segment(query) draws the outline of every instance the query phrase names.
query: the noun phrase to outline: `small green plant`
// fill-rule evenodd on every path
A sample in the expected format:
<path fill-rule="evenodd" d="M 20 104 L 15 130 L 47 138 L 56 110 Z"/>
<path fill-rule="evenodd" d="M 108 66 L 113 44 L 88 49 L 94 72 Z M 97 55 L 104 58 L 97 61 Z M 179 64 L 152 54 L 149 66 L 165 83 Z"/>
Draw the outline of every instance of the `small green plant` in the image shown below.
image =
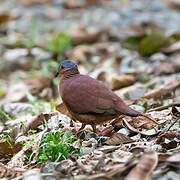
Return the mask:
<path fill-rule="evenodd" d="M 2 133 L 1 135 L 0 133 L 0 143 L 2 141 L 6 141 L 9 146 L 9 148 L 11 148 L 12 150 L 13 146 L 13 142 L 14 142 L 12 138 L 9 134 Z"/>
<path fill-rule="evenodd" d="M 41 141 L 39 150 L 38 161 L 41 163 L 43 163 L 47 161 L 48 160 L 55 162 L 57 162 L 68 158 L 68 154 L 74 155 L 78 155 L 79 153 L 79 149 L 75 148 L 73 145 L 74 141 L 72 137 L 72 133 L 70 132 L 65 132 L 61 129 L 57 130 L 53 131 L 55 132 L 49 132 L 45 134 Z"/>
<path fill-rule="evenodd" d="M 0 89 L 0 98 L 4 97 L 6 93 L 6 90 L 4 89 Z"/>
<path fill-rule="evenodd" d="M 23 39 L 19 39 L 21 40 L 16 41 L 15 46 L 24 46 L 30 49 L 31 48 L 36 45 L 37 41 L 38 43 L 39 35 L 39 26 L 38 26 L 39 24 L 35 18 L 33 18 L 30 25 L 29 26 L 29 32 L 25 38 Z"/>
<path fill-rule="evenodd" d="M 36 115 L 36 114 L 44 112 L 45 104 L 45 100 L 43 99 L 36 99 L 38 98 L 34 96 L 29 92 L 27 92 L 26 96 L 28 100 L 33 106 L 33 110 L 30 112 L 32 113 Z"/>
<path fill-rule="evenodd" d="M 139 105 L 144 106 L 146 104 L 147 104 L 148 101 L 146 100 L 148 99 L 142 98 L 140 102 L 139 101 Z"/>
<path fill-rule="evenodd" d="M 11 116 L 4 111 L 5 110 L 0 109 L 0 121 L 4 122 L 8 120 L 13 120 L 13 118 L 11 117 L 9 117 Z"/>
<path fill-rule="evenodd" d="M 59 53 L 60 54 L 64 52 L 66 48 L 70 45 L 71 41 L 71 40 L 70 36 L 66 33 L 65 32 L 61 32 L 59 33 L 53 37 L 51 41 L 50 41 L 48 46 L 49 50 L 55 53 Z"/>
<path fill-rule="evenodd" d="M 139 77 L 139 81 L 144 84 L 148 82 L 149 78 L 146 74 L 144 74 Z"/>
<path fill-rule="evenodd" d="M 57 110 L 56 109 L 56 105 L 53 99 L 51 99 L 50 103 L 51 107 L 51 111 Z"/>

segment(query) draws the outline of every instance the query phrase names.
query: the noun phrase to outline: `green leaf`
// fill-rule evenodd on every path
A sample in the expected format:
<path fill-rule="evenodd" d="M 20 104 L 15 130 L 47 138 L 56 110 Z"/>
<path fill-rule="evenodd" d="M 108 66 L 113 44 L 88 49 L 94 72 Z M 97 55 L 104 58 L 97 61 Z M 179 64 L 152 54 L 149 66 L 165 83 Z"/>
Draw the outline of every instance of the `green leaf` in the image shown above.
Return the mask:
<path fill-rule="evenodd" d="M 51 51 L 56 53 L 60 53 L 60 54 L 64 52 L 66 48 L 70 45 L 71 41 L 71 40 L 70 36 L 66 33 L 65 32 L 61 32 L 54 36 L 53 39 L 50 41 L 48 47 L 50 51 L 51 49 Z"/>
<path fill-rule="evenodd" d="M 139 45 L 141 41 L 145 36 L 144 35 L 142 36 L 131 36 L 126 39 L 123 43 L 122 46 L 128 49 L 134 50 L 138 50 Z"/>
<path fill-rule="evenodd" d="M 56 109 L 56 105 L 53 99 L 51 99 L 50 103 L 51 107 L 51 111 L 57 110 Z"/>
<path fill-rule="evenodd" d="M 142 39 L 139 46 L 139 52 L 144 56 L 149 56 L 159 51 L 162 47 L 166 47 L 170 44 L 170 40 L 166 37 L 163 31 L 157 30 L 151 30 L 149 34 L 147 34 L 147 36 Z"/>
<path fill-rule="evenodd" d="M 38 99 L 34 96 L 29 92 L 27 92 L 26 95 L 29 102 L 33 103 Z"/>
<path fill-rule="evenodd" d="M 7 92 L 3 89 L 0 89 L 0 98 L 4 97 L 6 93 Z"/>

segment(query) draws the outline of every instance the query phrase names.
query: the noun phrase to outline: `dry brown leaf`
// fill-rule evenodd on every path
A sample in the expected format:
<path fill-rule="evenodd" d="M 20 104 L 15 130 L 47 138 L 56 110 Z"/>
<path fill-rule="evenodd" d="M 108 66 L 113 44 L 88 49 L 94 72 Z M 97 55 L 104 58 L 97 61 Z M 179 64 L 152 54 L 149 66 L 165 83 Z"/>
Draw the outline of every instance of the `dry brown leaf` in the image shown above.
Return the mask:
<path fill-rule="evenodd" d="M 104 72 L 100 72 L 97 77 L 97 79 L 101 81 L 105 84 L 106 83 L 107 75 L 108 75 L 107 72 L 103 71 Z"/>
<path fill-rule="evenodd" d="M 150 129 L 155 127 L 156 126 L 157 126 L 156 120 L 153 119 L 155 122 L 152 121 L 146 117 L 142 116 L 137 117 L 139 118 L 135 118 L 135 120 L 134 120 L 129 123 L 135 128 L 140 129 L 141 128 L 146 129 Z"/>
<path fill-rule="evenodd" d="M 120 145 L 120 144 L 133 142 L 133 140 L 129 137 L 121 133 L 115 133 L 109 138 L 111 139 L 108 139 L 105 143 L 109 145 Z"/>
<path fill-rule="evenodd" d="M 180 41 L 178 41 L 176 42 L 168 47 L 169 48 L 165 48 L 164 47 L 163 52 L 168 53 L 173 53 L 177 51 L 180 51 Z"/>
<path fill-rule="evenodd" d="M 169 63 L 161 63 L 161 65 L 155 68 L 155 74 L 157 75 L 170 74 L 174 73 L 174 71 L 173 64 Z"/>
<path fill-rule="evenodd" d="M 154 128 L 147 130 L 145 130 L 141 131 L 135 128 L 129 123 L 127 122 L 125 118 L 123 120 L 123 124 L 125 128 L 126 128 L 130 131 L 134 133 L 138 133 L 145 136 L 153 136 L 158 134 L 157 130 Z M 157 125 L 156 122 L 155 124 Z"/>
<path fill-rule="evenodd" d="M 176 107 L 174 106 L 172 106 L 172 110 L 171 111 L 174 117 L 179 118 L 180 118 L 180 113 Z"/>
<path fill-rule="evenodd" d="M 156 152 L 145 152 L 141 158 L 140 158 L 139 162 L 136 166 L 136 167 L 132 169 L 125 179 L 126 180 L 150 180 L 152 179 L 151 176 L 152 171 L 156 168 L 158 161 L 158 157 Z"/>
<path fill-rule="evenodd" d="M 168 5 L 170 7 L 175 9 L 180 10 L 180 1 L 178 0 L 165 0 L 165 1 Z"/>
<path fill-rule="evenodd" d="M 53 2 L 51 1 L 53 0 L 20 0 L 20 3 L 27 6 L 31 5 L 40 4 L 47 4 L 48 2 L 48 4 Z"/>
<path fill-rule="evenodd" d="M 45 88 L 50 87 L 51 79 L 50 77 L 46 76 L 39 76 L 41 77 L 31 78 L 33 77 L 29 78 L 25 78 L 24 81 L 25 82 L 27 86 L 29 91 L 33 94 L 39 93 L 39 92 Z"/>
<path fill-rule="evenodd" d="M 161 63 L 161 65 L 156 68 L 154 72 L 156 75 L 171 74 L 175 73 L 179 73 L 180 71 L 180 59 L 176 59 L 176 60 L 170 63 Z"/>
<path fill-rule="evenodd" d="M 146 34 L 149 29 L 156 29 L 160 30 L 163 28 L 161 27 L 156 23 L 153 21 L 143 21 L 138 24 L 133 24 L 127 27 L 123 28 L 126 32 L 130 33 L 130 35 L 135 36 L 141 36 L 145 34 Z"/>
<path fill-rule="evenodd" d="M 150 98 L 157 99 L 162 99 L 167 97 L 172 96 L 172 95 L 175 91 L 176 89 L 180 87 L 180 82 L 179 80 L 175 80 L 173 81 L 172 81 L 163 87 L 159 89 L 150 91 L 151 92 L 146 93 L 143 97 L 143 98 L 152 99 Z"/>
<path fill-rule="evenodd" d="M 99 2 L 95 0 L 66 0 L 66 4 L 65 5 L 66 7 L 71 9 L 78 8 L 84 8 L 88 6 L 89 5 L 96 4 Z"/>
<path fill-rule="evenodd" d="M 67 108 L 65 104 L 63 103 L 60 104 L 56 106 L 56 110 L 65 115 L 71 118 L 72 118 L 72 117 Z"/>
<path fill-rule="evenodd" d="M 48 114 L 47 113 L 36 115 L 38 116 L 25 115 L 13 121 L 8 121 L 6 124 L 7 127 L 9 128 L 13 128 L 13 130 L 12 134 L 15 139 L 18 135 L 18 137 L 24 133 L 26 134 L 31 128 L 31 130 L 33 129 L 37 129 L 38 127 L 39 126 L 45 123 L 45 121 L 48 121 L 51 117 L 56 115 L 57 113 L 58 112 L 53 112 Z"/>
<path fill-rule="evenodd" d="M 6 156 L 10 156 L 16 153 L 21 149 L 22 145 L 18 144 L 16 146 L 14 141 L 12 141 L 8 140 L 8 142 L 5 140 L 0 140 L 0 159 L 4 158 Z"/>
<path fill-rule="evenodd" d="M 157 137 L 156 142 L 157 144 L 161 144 L 165 142 L 165 138 L 171 140 L 175 138 L 180 139 L 180 133 L 175 131 L 170 130 L 165 132 L 164 133 Z"/>
<path fill-rule="evenodd" d="M 40 143 L 40 141 L 43 135 L 47 130 L 48 129 L 44 129 L 44 130 L 36 134 L 35 134 L 28 138 L 29 140 L 29 142 L 15 155 L 13 157 L 8 163 L 8 167 L 12 168 L 17 167 L 18 167 L 22 168 L 25 162 L 26 158 L 25 152 L 29 149 L 32 149 L 35 153 L 34 161 L 36 159 L 38 152 L 38 147 Z M 33 140 L 33 144 L 32 146 L 32 142 Z"/>
<path fill-rule="evenodd" d="M 7 23 L 11 18 L 9 14 L 5 13 L 4 14 L 0 14 L 0 25 Z"/>
<path fill-rule="evenodd" d="M 52 116 L 56 115 L 56 113 L 51 113 L 47 114 L 41 114 L 36 117 L 34 117 L 30 122 L 29 120 L 27 124 L 24 124 L 24 132 L 27 133 L 31 128 L 31 130 L 33 129 L 37 129 L 37 127 L 43 124 L 44 124 L 44 122 L 49 120 Z"/>
<path fill-rule="evenodd" d="M 123 127 L 123 123 L 122 116 L 119 117 L 114 119 L 111 123 L 114 128 L 114 129 L 118 130 Z"/>
<path fill-rule="evenodd" d="M 83 8 L 87 6 L 87 1 L 85 0 L 66 0 L 66 5 L 65 3 L 66 8 L 74 9 L 75 8 Z"/>
<path fill-rule="evenodd" d="M 98 41 L 101 37 L 107 30 L 95 30 L 91 32 L 88 32 L 87 28 L 86 27 L 82 27 L 82 26 L 80 27 L 76 27 L 78 28 L 72 29 L 70 31 L 70 36 L 73 42 L 78 44 L 79 43 L 90 43 Z"/>
<path fill-rule="evenodd" d="M 129 86 L 135 83 L 136 81 L 136 77 L 132 75 L 112 75 L 108 80 L 110 88 L 114 90 L 117 89 L 118 89 Z"/>
<path fill-rule="evenodd" d="M 93 53 L 91 48 L 89 46 L 85 45 L 78 45 L 80 46 L 76 46 L 72 51 L 70 56 L 71 58 L 72 59 L 76 61 L 76 62 L 80 62 L 83 61 L 88 60 L 88 55 Z"/>
<path fill-rule="evenodd" d="M 0 178 L 4 178 L 4 179 L 9 177 L 13 178 L 14 177 L 20 176 L 25 170 L 26 169 L 9 168 L 6 166 L 2 164 L 0 164 Z"/>
<path fill-rule="evenodd" d="M 114 132 L 114 127 L 113 126 L 109 126 L 102 129 L 104 130 L 101 130 L 100 135 L 103 136 L 108 136 L 109 137 L 113 135 L 115 131 Z"/>

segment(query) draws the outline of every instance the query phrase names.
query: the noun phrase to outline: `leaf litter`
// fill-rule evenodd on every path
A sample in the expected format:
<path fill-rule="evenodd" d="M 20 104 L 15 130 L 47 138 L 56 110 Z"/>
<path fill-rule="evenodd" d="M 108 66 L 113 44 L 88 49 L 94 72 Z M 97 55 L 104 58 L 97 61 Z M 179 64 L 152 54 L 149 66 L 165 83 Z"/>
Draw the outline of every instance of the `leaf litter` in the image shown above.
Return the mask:
<path fill-rule="evenodd" d="M 1 43 L 0 48 L 0 139 L 0 177 L 10 179 L 24 179 L 29 178 L 43 179 L 47 176 L 51 179 L 87 179 L 91 180 L 100 179 L 159 179 L 164 178 L 179 179 L 180 160 L 179 153 L 180 126 L 179 89 L 180 82 L 179 69 L 179 32 L 168 32 L 168 28 L 154 19 L 140 22 L 133 21 L 125 27 L 117 25 L 122 15 L 113 10 L 104 23 L 97 18 L 103 16 L 104 11 L 107 16 L 110 10 L 120 8 L 112 2 L 78 1 L 54 2 L 49 0 L 31 1 L 22 0 L 14 3 L 17 7 L 16 11 L 1 13 L 0 18 L 0 39 Z M 110 87 L 131 106 L 145 113 L 145 115 L 134 118 L 121 116 L 104 124 L 97 126 L 97 133 L 95 137 L 89 125 L 81 132 L 81 136 L 76 135 L 82 124 L 72 119 L 66 107 L 57 93 L 59 80 L 53 78 L 60 61 L 71 57 L 78 63 L 80 71 L 86 74 L 90 74 Z M 22 16 L 26 10 L 26 5 L 36 15 L 36 5 L 45 9 L 37 19 L 42 18 L 37 24 L 32 22 L 28 27 L 26 16 Z M 122 10 L 128 14 L 128 9 L 135 13 L 130 7 L 137 6 L 136 2 L 125 1 L 127 8 Z M 151 8 L 163 8 L 170 13 L 175 12 L 155 2 Z M 46 11 L 51 13 L 52 22 L 47 18 L 45 25 L 42 17 L 47 17 Z M 74 20 L 78 22 L 78 26 L 73 26 Z M 24 5 L 19 9 L 16 3 Z M 58 19 L 62 20 L 60 29 Z M 1 4 L 6 7 L 8 2 Z M 95 11 L 94 15 L 88 14 Z M 122 22 L 126 21 L 125 15 Z M 107 26 L 110 20 L 111 26 Z M 55 162 L 49 161 L 54 158 Z M 81 19 L 78 14 L 83 15 Z"/>

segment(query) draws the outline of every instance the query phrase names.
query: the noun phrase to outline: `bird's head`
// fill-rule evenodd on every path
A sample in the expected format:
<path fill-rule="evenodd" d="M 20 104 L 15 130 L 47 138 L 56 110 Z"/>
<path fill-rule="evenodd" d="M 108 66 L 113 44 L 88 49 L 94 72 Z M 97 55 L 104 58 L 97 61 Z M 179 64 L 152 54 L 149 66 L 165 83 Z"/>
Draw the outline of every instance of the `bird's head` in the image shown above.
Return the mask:
<path fill-rule="evenodd" d="M 78 69 L 77 64 L 74 62 L 70 60 L 66 60 L 62 61 L 59 65 L 58 70 L 55 76 L 56 78 L 59 74 L 63 74 L 67 71 L 74 69 Z"/>

